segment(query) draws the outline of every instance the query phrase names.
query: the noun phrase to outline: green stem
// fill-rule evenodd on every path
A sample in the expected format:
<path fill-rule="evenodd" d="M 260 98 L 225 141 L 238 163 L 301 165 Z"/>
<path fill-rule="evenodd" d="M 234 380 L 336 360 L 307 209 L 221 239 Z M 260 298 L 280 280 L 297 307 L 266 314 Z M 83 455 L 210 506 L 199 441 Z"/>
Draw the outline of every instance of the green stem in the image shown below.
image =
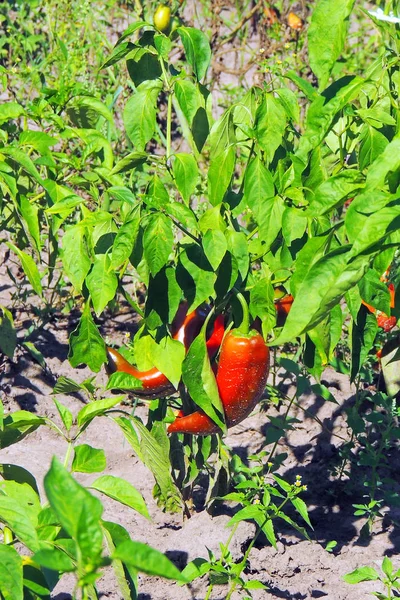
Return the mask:
<path fill-rule="evenodd" d="M 69 441 L 68 446 L 64 461 L 64 467 L 68 468 L 68 465 L 72 449 L 73 449 L 73 445 L 71 441 L 70 443 Z"/>
<path fill-rule="evenodd" d="M 243 317 L 242 322 L 239 328 L 238 328 L 242 333 L 247 334 L 249 333 L 249 329 L 250 325 L 249 320 L 249 310 L 248 305 L 244 297 L 241 292 L 236 292 L 236 296 L 241 306 L 243 314 Z"/>
<path fill-rule="evenodd" d="M 170 91 L 168 95 L 167 116 L 167 126 L 166 143 L 167 141 L 166 150 L 166 154 L 167 162 L 170 157 L 171 153 L 171 139 L 172 133 L 171 135 L 172 119 L 172 94 Z"/>

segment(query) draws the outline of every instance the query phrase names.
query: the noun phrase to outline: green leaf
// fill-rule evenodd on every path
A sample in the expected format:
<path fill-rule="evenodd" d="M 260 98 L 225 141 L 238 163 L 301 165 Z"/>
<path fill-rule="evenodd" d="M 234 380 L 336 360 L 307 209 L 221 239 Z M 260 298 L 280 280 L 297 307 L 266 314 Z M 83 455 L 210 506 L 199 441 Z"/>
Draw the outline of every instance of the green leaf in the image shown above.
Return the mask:
<path fill-rule="evenodd" d="M 183 113 L 189 125 L 192 125 L 194 117 L 200 108 L 204 108 L 204 99 L 197 85 L 187 78 L 175 81 L 174 90 L 179 106 Z"/>
<path fill-rule="evenodd" d="M 117 390 L 137 390 L 143 388 L 143 382 L 132 375 L 128 373 L 116 371 L 116 372 L 111 374 L 108 380 L 106 388 L 108 390 L 116 389 Z"/>
<path fill-rule="evenodd" d="M 76 571 L 76 566 L 74 562 L 68 554 L 59 548 L 55 547 L 47 550 L 47 548 L 40 550 L 33 555 L 32 560 L 39 565 L 47 569 L 64 573 Z"/>
<path fill-rule="evenodd" d="M 369 248 L 387 237 L 390 233 L 399 229 L 400 225 L 400 199 L 390 203 L 385 207 L 369 216 L 366 220 L 354 243 L 350 253 L 350 257 L 355 257 L 360 254 L 365 252 Z"/>
<path fill-rule="evenodd" d="M 164 506 L 172 512 L 180 511 L 181 507 L 181 498 L 171 476 L 169 455 L 170 449 L 169 440 L 165 431 L 164 425 L 160 423 L 154 423 L 151 432 L 144 426 L 140 420 L 136 418 L 132 418 L 131 422 L 124 418 L 114 420 L 121 426 L 126 438 L 139 457 L 150 470 L 154 476 L 156 480 Z M 139 433 L 140 440 L 139 447 L 137 445 L 138 435 L 132 432 L 132 425 Z"/>
<path fill-rule="evenodd" d="M 150 520 L 150 516 L 145 502 L 141 494 L 137 491 L 135 487 L 125 480 L 116 476 L 104 475 L 95 480 L 90 486 L 91 489 L 94 489 L 119 502 L 133 509 Z"/>
<path fill-rule="evenodd" d="M 262 506 L 257 504 L 253 504 L 245 507 L 241 509 L 228 521 L 227 526 L 231 526 L 237 523 L 242 521 L 256 519 L 258 523 L 258 519 L 262 519 L 263 523 L 265 521 L 265 517 L 264 512 Z"/>
<path fill-rule="evenodd" d="M 377 157 L 368 170 L 366 181 L 366 189 L 378 188 L 382 188 L 389 173 L 397 171 L 400 167 L 400 137 L 396 136 Z"/>
<path fill-rule="evenodd" d="M 119 268 L 124 262 L 128 260 L 132 253 L 140 230 L 140 210 L 136 210 L 130 214 L 120 228 L 113 242 L 111 258 L 111 268 Z"/>
<path fill-rule="evenodd" d="M 194 560 L 188 563 L 182 572 L 182 576 L 185 578 L 186 582 L 190 582 L 204 575 L 209 572 L 211 568 L 211 564 L 206 559 L 202 558 L 195 558 Z"/>
<path fill-rule="evenodd" d="M 151 355 L 154 366 L 163 373 L 172 384 L 177 389 L 181 378 L 182 365 L 185 355 L 185 349 L 183 344 L 177 340 L 174 340 L 167 336 L 158 344 L 151 345 Z"/>
<path fill-rule="evenodd" d="M 144 255 L 152 276 L 156 275 L 166 264 L 173 248 L 174 240 L 173 232 L 171 222 L 166 216 L 160 213 L 154 213 L 149 216 L 143 237 Z"/>
<path fill-rule="evenodd" d="M 60 376 L 57 381 L 53 389 L 53 394 L 68 394 L 77 392 L 82 389 L 82 385 L 76 382 L 70 378 L 64 376 Z"/>
<path fill-rule="evenodd" d="M 211 50 L 209 42 L 205 34 L 200 30 L 190 27 L 178 27 L 177 31 L 182 41 L 184 47 L 186 58 L 192 68 L 194 73 L 198 80 L 202 79 L 206 73 L 211 59 Z"/>
<path fill-rule="evenodd" d="M 89 274 L 86 278 L 86 284 L 90 294 L 95 312 L 99 316 L 107 305 L 115 296 L 118 285 L 118 280 L 111 266 L 111 261 L 108 254 L 97 254 L 95 258 L 93 266 Z"/>
<path fill-rule="evenodd" d="M 141 572 L 151 575 L 186 582 L 180 571 L 175 566 L 165 555 L 158 551 L 143 543 L 130 540 L 126 540 L 117 546 L 112 558 L 117 559 Z"/>
<path fill-rule="evenodd" d="M 259 236 L 266 246 L 265 250 L 269 249 L 273 242 L 274 242 L 282 227 L 282 219 L 285 208 L 284 200 L 279 196 L 275 196 L 275 198 L 270 198 L 262 203 L 255 212 L 255 217 L 259 227 Z"/>
<path fill-rule="evenodd" d="M 137 167 L 143 165 L 147 161 L 149 157 L 148 153 L 144 152 L 132 152 L 125 157 L 117 161 L 110 174 L 111 176 L 121 172 L 128 172 Z"/>
<path fill-rule="evenodd" d="M 2 154 L 8 156 L 17 163 L 39 184 L 43 184 L 43 181 L 40 175 L 33 162 L 28 155 L 23 151 L 13 146 L 2 147 Z"/>
<path fill-rule="evenodd" d="M 374 581 L 379 579 L 379 575 L 377 571 L 371 567 L 365 566 L 356 569 L 350 573 L 343 576 L 343 580 L 347 583 L 352 584 L 356 584 L 365 581 Z"/>
<path fill-rule="evenodd" d="M 312 13 L 311 23 L 308 32 L 309 57 L 311 68 L 319 80 L 319 85 L 320 89 L 324 88 L 329 80 L 329 76 L 337 60 L 340 56 L 343 50 L 346 38 L 348 27 L 348 18 L 353 8 L 355 0 L 335 0 L 335 3 L 330 0 L 319 0 Z"/>
<path fill-rule="evenodd" d="M 129 99 L 125 106 L 123 117 L 124 125 L 129 138 L 139 151 L 143 151 L 146 145 L 154 135 L 156 124 L 156 104 L 158 96 L 162 88 L 162 83 L 158 81 L 145 81 L 137 89 L 136 93 Z"/>
<path fill-rule="evenodd" d="M 206 346 L 205 333 L 205 324 L 201 332 L 193 342 L 190 347 L 182 366 L 182 378 L 187 388 L 189 395 L 194 401 L 222 430 L 226 429 L 223 418 L 223 410 L 214 374 L 212 370 Z"/>
<path fill-rule="evenodd" d="M 107 412 L 106 411 L 112 408 L 119 403 L 120 403 L 124 396 L 116 396 L 116 397 L 104 399 L 92 402 L 83 407 L 79 412 L 77 416 L 77 423 L 80 428 L 92 421 L 95 417 L 103 415 Z"/>
<path fill-rule="evenodd" d="M 250 291 L 250 310 L 253 318 L 260 317 L 262 324 L 263 334 L 266 336 L 271 330 L 275 324 L 276 320 L 276 311 L 274 303 L 274 290 L 269 278 L 264 277 L 257 280 L 255 284 Z"/>
<path fill-rule="evenodd" d="M 162 72 L 158 57 L 154 52 L 142 47 L 135 47 L 126 58 L 127 69 L 132 80 L 136 88 L 145 81 L 156 80 L 162 76 Z"/>
<path fill-rule="evenodd" d="M 74 456 L 71 469 L 71 472 L 92 473 L 102 472 L 106 467 L 106 457 L 103 449 L 97 449 L 85 444 L 74 446 Z"/>
<path fill-rule="evenodd" d="M 25 114 L 25 110 L 21 105 L 16 102 L 3 102 L 0 106 L 0 122 L 4 122 L 8 120 L 14 120 Z"/>
<path fill-rule="evenodd" d="M 351 335 L 351 348 L 352 352 L 351 357 L 351 381 L 354 381 L 357 375 L 364 364 L 370 351 L 373 347 L 378 329 L 376 315 L 368 312 L 366 308 L 362 307 L 357 316 L 357 320 L 353 324 Z"/>
<path fill-rule="evenodd" d="M 82 562 L 90 566 L 99 561 L 102 551 L 102 532 L 100 521 L 103 510 L 100 500 L 91 495 L 86 489 L 76 482 L 57 458 L 53 458 L 50 469 L 44 478 L 45 491 L 51 507 L 57 516 L 61 525 L 78 545 L 82 556 Z"/>
<path fill-rule="evenodd" d="M 188 246 L 181 252 L 177 269 L 177 280 L 189 303 L 189 310 L 194 310 L 201 304 L 214 294 L 214 286 L 216 279 L 216 275 L 202 249 L 196 244 Z"/>
<path fill-rule="evenodd" d="M 297 289 L 295 299 L 288 316 L 284 327 L 280 335 L 271 345 L 281 344 L 294 338 L 317 325 L 339 301 L 344 294 L 362 278 L 368 263 L 368 258 L 362 256 L 356 261 L 349 263 L 349 246 L 344 246 L 332 251 L 315 262 L 307 273 Z"/>
<path fill-rule="evenodd" d="M 174 155 L 173 172 L 177 187 L 183 198 L 186 203 L 189 204 L 190 198 L 194 192 L 199 181 L 199 171 L 197 162 L 193 155 L 185 153 L 178 153 Z"/>
<path fill-rule="evenodd" d="M 381 567 L 383 572 L 386 576 L 390 578 L 392 576 L 393 572 L 393 564 L 391 560 L 386 556 L 383 559 Z"/>
<path fill-rule="evenodd" d="M 365 126 L 360 135 L 359 164 L 361 170 L 365 169 L 378 158 L 380 154 L 382 154 L 389 143 L 389 140 L 380 132 L 370 126 Z"/>
<path fill-rule="evenodd" d="M 23 572 L 22 559 L 14 547 L 0 543 L 0 592 L 5 600 L 23 600 L 24 595 L 23 590 Z"/>
<path fill-rule="evenodd" d="M 125 42 L 119 44 L 114 47 L 110 55 L 106 61 L 102 64 L 99 70 L 109 67 L 117 63 L 121 60 L 128 54 L 129 54 L 134 47 L 135 47 L 133 43 L 129 42 Z"/>
<path fill-rule="evenodd" d="M 26 510 L 26 506 L 23 502 L 19 502 L 17 498 L 3 495 L 0 495 L 0 521 L 6 524 L 14 533 L 17 538 L 28 548 L 34 552 L 39 550 L 39 542 L 36 530 L 37 520 L 37 516 Z"/>
<path fill-rule="evenodd" d="M 288 118 L 293 122 L 298 123 L 300 118 L 300 110 L 297 96 L 293 91 L 287 88 L 278 88 L 276 92 L 278 99 L 285 111 Z"/>
<path fill-rule="evenodd" d="M 62 259 L 65 272 L 75 289 L 80 293 L 84 281 L 90 269 L 91 263 L 86 245 L 85 234 L 85 230 L 80 224 L 67 228 L 62 239 Z"/>
<path fill-rule="evenodd" d="M 158 208 L 165 208 L 170 202 L 170 198 L 167 190 L 164 184 L 158 176 L 154 175 L 146 191 L 146 202 L 153 207 Z"/>
<path fill-rule="evenodd" d="M 299 497 L 296 497 L 291 499 L 292 504 L 300 515 L 309 526 L 313 529 L 313 528 L 310 521 L 307 510 L 307 506 L 303 500 Z"/>
<path fill-rule="evenodd" d="M 258 143 L 266 155 L 267 162 L 271 163 L 277 149 L 281 144 L 287 121 L 286 112 L 282 107 L 281 103 L 270 93 L 266 93 L 263 100 L 256 113 L 255 127 Z"/>
<path fill-rule="evenodd" d="M 27 230 L 28 239 L 30 237 L 36 250 L 40 251 L 41 247 L 40 232 L 39 220 L 38 216 L 39 208 L 37 204 L 30 202 L 26 196 L 22 195 L 19 198 L 19 207 L 23 218 L 26 224 Z"/>
<path fill-rule="evenodd" d="M 305 166 L 307 162 L 309 152 L 319 146 L 325 138 L 332 126 L 336 116 L 350 101 L 358 96 L 365 81 L 359 77 L 353 77 L 347 76 L 337 81 L 324 91 L 324 95 L 320 95 L 313 101 L 308 110 L 307 114 L 305 131 L 300 139 L 299 145 L 295 155 Z"/>
<path fill-rule="evenodd" d="M 69 409 L 66 407 L 60 402 L 57 399 L 53 398 L 53 400 L 56 406 L 63 423 L 64 426 L 67 431 L 67 433 L 71 429 L 73 422 L 73 416 Z"/>
<path fill-rule="evenodd" d="M 38 269 L 36 263 L 31 256 L 22 251 L 10 242 L 6 242 L 7 246 L 19 257 L 23 269 L 25 274 L 29 281 L 34 291 L 41 297 L 43 297 L 43 294 L 41 282 L 41 276 Z"/>
<path fill-rule="evenodd" d="M 107 359 L 104 342 L 93 320 L 90 309 L 90 303 L 88 302 L 81 317 L 78 327 L 74 330 L 70 336 L 69 362 L 74 368 L 81 364 L 87 364 L 93 372 L 98 372 Z"/>
<path fill-rule="evenodd" d="M 111 112 L 108 108 L 102 101 L 97 98 L 89 96 L 75 96 L 69 105 L 74 109 L 76 109 L 79 111 L 83 108 L 88 109 L 98 117 L 94 119 L 94 123 L 97 123 L 99 117 L 102 117 L 111 124 L 114 125 L 114 120 L 113 116 Z"/>
<path fill-rule="evenodd" d="M 107 191 L 112 197 L 119 201 L 124 202 L 136 206 L 137 202 L 136 198 L 132 191 L 128 188 L 124 186 L 113 186 L 109 188 L 108 187 Z"/>
<path fill-rule="evenodd" d="M 129 25 L 121 35 L 119 38 L 115 47 L 117 47 L 128 37 L 129 37 L 138 30 L 144 27 L 150 25 L 145 21 L 139 21 L 141 20 L 133 22 Z"/>
<path fill-rule="evenodd" d="M 210 203 L 215 206 L 221 203 L 229 186 L 234 171 L 236 155 L 234 146 L 228 146 L 224 151 L 211 159 L 208 174 L 208 190 Z"/>
<path fill-rule="evenodd" d="M 14 353 L 17 343 L 16 331 L 14 328 L 14 323 L 12 315 L 10 311 L 5 307 L 0 305 L 0 350 L 5 354 L 12 360 Z"/>
<path fill-rule="evenodd" d="M 275 196 L 275 189 L 272 176 L 270 172 L 263 163 L 259 157 L 255 157 L 249 164 L 246 170 L 244 178 L 244 198 L 248 207 L 256 213 L 260 211 L 262 204 Z"/>
<path fill-rule="evenodd" d="M 362 179 L 360 172 L 355 170 L 347 170 L 339 173 L 322 182 L 316 190 L 314 196 L 311 196 L 310 205 L 306 213 L 314 217 L 320 216 L 330 211 L 344 201 L 348 196 L 356 194 L 359 189 L 363 186 Z"/>
<path fill-rule="evenodd" d="M 224 233 L 218 230 L 214 229 L 209 229 L 203 237 L 202 241 L 204 252 L 213 269 L 217 270 L 221 263 L 226 253 L 228 244 Z"/>

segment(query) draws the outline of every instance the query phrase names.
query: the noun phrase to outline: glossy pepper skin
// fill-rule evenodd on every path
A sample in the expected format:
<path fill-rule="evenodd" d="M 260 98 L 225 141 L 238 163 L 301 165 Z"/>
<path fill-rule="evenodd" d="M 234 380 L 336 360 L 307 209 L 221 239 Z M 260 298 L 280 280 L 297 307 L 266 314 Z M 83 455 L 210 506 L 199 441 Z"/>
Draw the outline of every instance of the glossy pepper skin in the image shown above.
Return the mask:
<path fill-rule="evenodd" d="M 252 330 L 247 334 L 242 333 L 238 330 L 232 330 L 225 337 L 222 345 L 216 380 L 225 415 L 225 420 L 227 427 L 231 427 L 243 421 L 252 411 L 260 399 L 265 388 L 269 370 L 269 350 L 262 336 L 257 332 Z M 169 433 L 177 432 L 201 435 L 207 435 L 219 431 L 218 426 L 202 411 L 197 411 L 189 415 L 178 418 L 167 428 Z"/>
<path fill-rule="evenodd" d="M 139 371 L 136 367 L 132 365 L 117 351 L 108 346 L 107 351 L 108 362 L 107 369 L 108 374 L 118 371 L 127 373 L 142 381 L 142 387 L 131 390 L 136 396 L 148 399 L 165 397 L 175 392 L 175 388 L 163 373 L 154 367 L 146 371 Z M 207 308 L 200 308 L 188 314 L 187 313 L 187 303 L 181 303 L 177 314 L 171 327 L 173 339 L 180 341 L 188 349 L 194 338 L 198 335 L 206 317 L 208 310 Z M 211 335 L 207 341 L 207 348 L 210 359 L 214 357 L 220 347 L 224 333 L 224 318 L 220 314 L 215 321 Z"/>
<path fill-rule="evenodd" d="M 277 313 L 277 326 L 283 326 L 285 322 L 290 310 L 294 300 L 293 295 L 287 294 L 281 298 L 276 301 L 275 302 Z"/>

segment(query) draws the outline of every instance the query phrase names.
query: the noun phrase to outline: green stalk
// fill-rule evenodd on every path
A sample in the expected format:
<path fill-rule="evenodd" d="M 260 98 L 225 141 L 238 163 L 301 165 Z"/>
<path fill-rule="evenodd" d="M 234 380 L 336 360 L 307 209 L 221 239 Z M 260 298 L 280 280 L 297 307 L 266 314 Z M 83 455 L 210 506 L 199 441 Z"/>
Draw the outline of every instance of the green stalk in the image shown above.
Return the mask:
<path fill-rule="evenodd" d="M 248 305 L 244 297 L 241 292 L 236 292 L 236 296 L 241 306 L 243 314 L 243 317 L 242 322 L 239 328 L 238 328 L 240 332 L 247 335 L 249 332 L 250 325 L 249 318 L 249 310 Z"/>

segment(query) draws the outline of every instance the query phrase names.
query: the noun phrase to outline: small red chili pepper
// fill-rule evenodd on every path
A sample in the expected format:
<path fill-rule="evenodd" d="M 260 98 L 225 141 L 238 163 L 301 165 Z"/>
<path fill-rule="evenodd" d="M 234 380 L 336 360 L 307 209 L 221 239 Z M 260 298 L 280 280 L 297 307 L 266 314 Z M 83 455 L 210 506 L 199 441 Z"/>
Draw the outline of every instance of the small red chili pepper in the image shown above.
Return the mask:
<path fill-rule="evenodd" d="M 244 316 L 241 328 L 230 331 L 225 337 L 222 344 L 216 380 L 225 415 L 225 422 L 229 428 L 244 420 L 252 411 L 260 399 L 265 388 L 269 370 L 269 350 L 262 336 L 255 330 L 248 331 L 249 318 L 247 304 L 242 296 L 238 293 L 238 298 L 242 304 Z M 218 426 L 202 411 L 197 411 L 189 415 L 176 419 L 168 428 L 169 433 L 176 432 L 206 435 L 219 431 Z"/>

